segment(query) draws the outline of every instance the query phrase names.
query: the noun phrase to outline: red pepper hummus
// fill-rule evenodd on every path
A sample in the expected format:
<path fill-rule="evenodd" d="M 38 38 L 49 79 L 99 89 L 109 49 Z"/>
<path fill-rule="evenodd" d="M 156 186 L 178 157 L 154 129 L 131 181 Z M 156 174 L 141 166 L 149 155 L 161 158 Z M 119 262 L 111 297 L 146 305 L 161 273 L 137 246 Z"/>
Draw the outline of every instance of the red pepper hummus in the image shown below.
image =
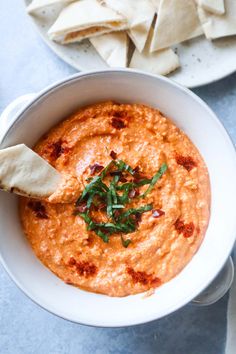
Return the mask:
<path fill-rule="evenodd" d="M 207 168 L 197 149 L 186 135 L 167 118 L 157 110 L 141 104 L 118 104 L 111 101 L 83 108 L 56 126 L 36 144 L 35 151 L 63 174 L 72 176 L 73 183 L 63 191 L 63 197 L 52 201 L 38 201 L 21 197 L 20 202 L 20 215 L 24 231 L 36 255 L 42 263 L 65 282 L 89 291 L 114 296 L 123 296 L 143 292 L 157 287 L 173 278 L 186 266 L 201 245 L 208 224 L 210 205 L 210 188 Z M 120 241 L 120 235 L 111 235 L 107 244 L 92 230 L 88 230 L 84 219 L 74 213 L 76 200 L 86 186 L 88 178 L 97 174 L 115 158 L 119 158 L 146 177 L 151 178 L 164 162 L 169 168 L 157 182 L 150 193 L 143 199 L 135 197 L 135 190 L 130 195 L 132 208 L 145 204 L 153 204 L 153 209 L 142 214 L 138 221 L 138 227 L 134 232 L 124 235 L 124 239 L 130 238 L 131 243 L 125 248 Z M 99 209 L 94 211 L 95 217 L 104 218 L 104 211 Z"/>

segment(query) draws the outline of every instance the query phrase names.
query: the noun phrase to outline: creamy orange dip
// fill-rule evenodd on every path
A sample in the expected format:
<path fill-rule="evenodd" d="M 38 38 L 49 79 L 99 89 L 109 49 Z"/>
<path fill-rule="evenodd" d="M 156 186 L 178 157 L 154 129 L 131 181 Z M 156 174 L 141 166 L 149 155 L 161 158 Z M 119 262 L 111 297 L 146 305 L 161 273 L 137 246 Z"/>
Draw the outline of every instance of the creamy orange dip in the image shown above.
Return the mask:
<path fill-rule="evenodd" d="M 68 203 L 52 203 L 32 200 L 25 198 L 20 198 L 20 215 L 24 231 L 36 255 L 42 263 L 65 282 L 90 291 L 115 296 L 123 296 L 139 293 L 157 287 L 173 278 L 186 266 L 198 249 L 203 239 L 208 224 L 210 204 L 210 190 L 208 172 L 203 160 L 195 146 L 185 134 L 157 110 L 140 104 L 118 104 L 111 101 L 83 108 L 55 127 L 36 144 L 35 151 L 65 175 L 72 175 L 75 182 L 64 194 L 72 194 L 75 200 L 68 199 Z M 112 151 L 133 168 L 139 167 L 140 172 L 150 178 L 155 174 L 163 163 L 167 164 L 168 170 L 158 181 L 151 192 L 143 199 L 136 198 L 129 202 L 132 208 L 152 203 L 154 209 L 142 214 L 136 231 L 124 236 L 132 241 L 127 248 L 122 246 L 119 235 L 111 235 L 107 244 L 92 231 L 88 231 L 84 220 L 79 216 L 73 214 L 75 207 L 74 201 L 78 198 L 87 183 L 86 179 L 91 176 L 93 165 L 98 164 L 105 167 L 111 160 Z M 94 212 L 99 218 L 103 218 L 103 211 L 99 210 Z M 65 195 L 61 199 L 65 201 Z"/>

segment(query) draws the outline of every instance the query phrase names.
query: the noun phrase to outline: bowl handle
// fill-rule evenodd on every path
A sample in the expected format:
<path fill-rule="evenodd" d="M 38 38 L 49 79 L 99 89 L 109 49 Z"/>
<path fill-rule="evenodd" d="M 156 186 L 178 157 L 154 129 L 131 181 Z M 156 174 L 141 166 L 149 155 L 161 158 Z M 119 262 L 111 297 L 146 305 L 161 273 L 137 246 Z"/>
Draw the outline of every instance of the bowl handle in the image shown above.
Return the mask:
<path fill-rule="evenodd" d="M 37 95 L 35 93 L 31 93 L 29 94 L 23 95 L 17 98 L 8 105 L 2 113 L 0 117 L 0 143 L 1 143 L 7 131 L 13 123 L 16 116 L 26 105 L 27 104 Z"/>
<path fill-rule="evenodd" d="M 232 284 L 234 277 L 234 265 L 231 257 L 229 257 L 229 258 L 222 269 L 218 275 L 206 289 L 195 298 L 192 302 L 192 304 L 200 306 L 205 306 L 213 304 L 223 297 L 230 288 Z"/>

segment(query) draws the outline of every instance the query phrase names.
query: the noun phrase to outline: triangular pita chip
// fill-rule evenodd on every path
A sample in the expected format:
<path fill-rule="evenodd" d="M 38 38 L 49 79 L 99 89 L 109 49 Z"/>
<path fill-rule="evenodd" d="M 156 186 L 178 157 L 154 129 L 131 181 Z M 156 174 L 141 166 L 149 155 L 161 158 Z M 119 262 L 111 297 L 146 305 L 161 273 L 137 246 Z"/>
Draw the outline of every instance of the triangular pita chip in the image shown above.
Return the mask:
<path fill-rule="evenodd" d="M 0 150 L 0 189 L 10 192 L 13 192 L 22 195 L 35 198 L 44 198 L 50 196 L 56 191 L 61 179 L 61 174 L 36 153 L 23 144 L 22 144 Z"/>
<path fill-rule="evenodd" d="M 90 38 L 91 42 L 99 54 L 110 67 L 127 67 L 128 38 L 125 31 L 120 31 L 102 35 L 103 36 L 98 36 Z"/>
<path fill-rule="evenodd" d="M 125 17 L 95 0 L 80 0 L 69 5 L 63 9 L 56 21 L 49 30 L 48 32 L 50 39 L 63 43 L 77 42 L 87 38 L 119 30 L 127 29 L 128 25 Z"/>
<path fill-rule="evenodd" d="M 152 36 L 152 31 L 151 29 L 145 48 L 142 53 L 138 52 L 136 48 L 131 59 L 130 66 L 132 68 L 136 68 L 150 72 L 155 74 L 166 75 L 178 68 L 180 66 L 178 57 L 173 50 L 169 48 L 157 51 L 150 53 L 149 48 Z"/>
<path fill-rule="evenodd" d="M 225 13 L 225 9 L 224 0 L 198 0 L 198 4 L 205 10 L 218 15 L 221 15 Z"/>
<path fill-rule="evenodd" d="M 128 34 L 138 50 L 141 52 L 143 49 L 147 40 L 148 34 L 156 11 L 155 7 L 150 0 L 106 0 L 106 4 L 110 7 L 117 11 L 127 18 L 129 25 L 130 29 L 128 30 Z"/>
<path fill-rule="evenodd" d="M 201 27 L 197 12 L 197 8 L 194 0 L 161 0 L 153 37 L 150 50 L 152 51 L 163 49 L 200 35 L 203 33 Z"/>
<path fill-rule="evenodd" d="M 32 13 L 38 10 L 40 10 L 48 6 L 59 4 L 63 4 L 62 5 L 70 3 L 74 1 L 75 0 L 33 0 L 27 7 L 27 11 L 28 13 Z"/>
<path fill-rule="evenodd" d="M 205 34 L 208 39 L 213 39 L 228 36 L 236 35 L 236 0 L 225 0 L 225 14 L 220 16 L 212 14 L 206 11 L 199 6 L 198 9 L 199 17 L 201 21 L 203 28 Z"/>

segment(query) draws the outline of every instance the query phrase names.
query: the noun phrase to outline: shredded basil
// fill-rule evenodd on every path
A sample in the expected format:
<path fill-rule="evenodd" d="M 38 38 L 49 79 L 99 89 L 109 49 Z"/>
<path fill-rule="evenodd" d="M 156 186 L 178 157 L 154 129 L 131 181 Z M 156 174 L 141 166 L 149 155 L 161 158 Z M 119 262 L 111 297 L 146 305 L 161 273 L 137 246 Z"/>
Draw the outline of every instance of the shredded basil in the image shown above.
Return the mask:
<path fill-rule="evenodd" d="M 113 234 L 121 233 L 121 242 L 126 249 L 132 241 L 129 239 L 124 239 L 122 235 L 134 232 L 138 226 L 138 220 L 142 214 L 153 209 L 152 204 L 143 205 L 137 208 L 127 208 L 127 205 L 130 201 L 129 194 L 134 188 L 138 188 L 145 185 L 149 185 L 146 191 L 140 197 L 145 198 L 147 194 L 151 192 L 157 182 L 167 170 L 167 165 L 164 163 L 157 172 L 151 179 L 139 177 L 138 182 L 135 178 L 135 170 L 122 160 L 111 160 L 109 164 L 96 176 L 87 178 L 88 183 L 84 189 L 80 197 L 77 201 L 75 205 L 78 208 L 81 204 L 86 206 L 86 212 L 80 212 L 75 209 L 73 215 L 79 215 L 85 222 L 87 226 L 87 230 L 94 231 L 105 243 L 109 243 L 109 237 Z M 90 214 L 92 207 L 100 207 L 106 207 L 107 222 L 100 223 L 93 221 Z M 130 175 L 131 181 L 123 183 L 121 181 L 123 176 L 128 174 Z"/>
<path fill-rule="evenodd" d="M 130 239 L 126 239 L 126 241 L 121 234 L 121 240 L 123 247 L 127 248 L 132 241 Z"/>
<path fill-rule="evenodd" d="M 123 161 L 121 160 L 116 160 L 115 163 L 119 171 L 128 171 L 131 175 L 135 175 L 133 174 L 135 173 L 133 169 Z"/>
<path fill-rule="evenodd" d="M 151 181 L 149 187 L 147 189 L 140 197 L 146 197 L 146 195 L 152 191 L 154 187 L 157 182 L 163 175 L 167 170 L 167 164 L 163 163 L 165 164 L 162 164 L 162 165 L 158 171 L 154 176 Z"/>
<path fill-rule="evenodd" d="M 102 240 L 106 243 L 110 242 L 109 241 L 109 235 L 103 232 L 99 229 L 95 229 L 95 233 L 101 238 L 102 238 Z"/>
<path fill-rule="evenodd" d="M 113 217 L 112 201 L 112 193 L 110 189 L 107 193 L 107 214 L 109 217 Z"/>
<path fill-rule="evenodd" d="M 139 208 L 134 209 L 134 208 L 129 209 L 125 212 L 120 215 L 118 219 L 120 221 L 121 221 L 126 218 L 130 216 L 131 215 L 141 214 L 148 211 L 152 210 L 153 208 L 152 204 L 148 204 Z"/>

